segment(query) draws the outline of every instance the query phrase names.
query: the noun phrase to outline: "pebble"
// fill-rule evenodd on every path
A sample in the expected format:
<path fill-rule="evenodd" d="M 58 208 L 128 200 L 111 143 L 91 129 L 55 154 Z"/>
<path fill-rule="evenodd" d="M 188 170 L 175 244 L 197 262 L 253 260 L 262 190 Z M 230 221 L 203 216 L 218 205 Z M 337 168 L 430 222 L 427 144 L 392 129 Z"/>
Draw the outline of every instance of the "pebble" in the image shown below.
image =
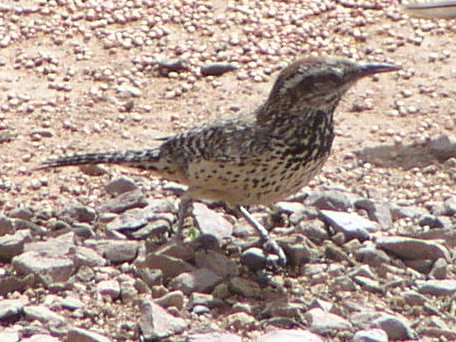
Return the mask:
<path fill-rule="evenodd" d="M 195 252 L 195 263 L 196 267 L 201 268 L 205 268 L 209 269 L 218 275 L 223 278 L 227 278 L 235 275 L 237 270 L 237 265 L 235 261 L 228 257 L 223 254 L 210 250 L 206 251 L 199 251 Z"/>
<path fill-rule="evenodd" d="M 236 312 L 226 317 L 227 325 L 229 329 L 240 330 L 244 331 L 253 328 L 256 323 L 256 319 L 250 315 L 244 312 Z"/>
<path fill-rule="evenodd" d="M 156 303 L 165 308 L 170 307 L 174 307 L 180 310 L 183 308 L 184 302 L 184 295 L 182 291 L 178 290 L 177 291 L 173 291 L 168 293 L 161 297 L 154 300 L 155 302 Z"/>
<path fill-rule="evenodd" d="M 380 329 L 365 329 L 367 330 L 362 330 L 357 332 L 353 337 L 353 338 L 352 342 L 387 342 L 389 341 L 387 333 L 384 330 Z"/>
<path fill-rule="evenodd" d="M 25 318 L 30 321 L 37 320 L 44 323 L 48 323 L 51 321 L 62 323 L 66 320 L 64 316 L 58 314 L 46 307 L 41 305 L 29 305 L 25 306 L 23 310 L 25 315 Z"/>
<path fill-rule="evenodd" d="M 233 231 L 233 225 L 221 215 L 210 209 L 206 205 L 202 203 L 193 203 L 193 215 L 201 234 L 206 235 L 214 236 L 218 240 L 219 244 L 223 243 L 225 239 L 229 239 L 232 235 Z"/>
<path fill-rule="evenodd" d="M 77 342 L 109 342 L 112 340 L 111 339 L 107 337 L 96 332 L 80 328 L 72 327 L 74 328 L 70 328 L 68 332 L 66 337 L 68 341 Z"/>
<path fill-rule="evenodd" d="M 233 64 L 221 63 L 214 63 L 216 64 L 210 63 L 212 64 L 207 64 L 201 67 L 200 71 L 201 75 L 205 77 L 208 76 L 220 76 L 228 72 L 237 70 L 238 68 L 237 66 Z"/>
<path fill-rule="evenodd" d="M 122 98 L 127 98 L 132 96 L 135 97 L 140 97 L 142 96 L 142 92 L 139 88 L 126 84 L 122 84 L 117 87 L 116 90 Z"/>
<path fill-rule="evenodd" d="M 188 327 L 188 323 L 183 319 L 179 317 L 175 317 L 169 313 L 159 305 L 147 299 L 141 299 L 139 302 L 139 309 L 140 315 L 139 324 L 139 328 L 143 339 L 147 341 L 161 340 L 175 334 L 181 333 Z"/>
<path fill-rule="evenodd" d="M 405 318 L 389 315 L 384 315 L 379 318 L 374 320 L 372 323 L 372 327 L 377 327 L 385 331 L 388 336 L 389 340 L 402 340 L 415 339 L 416 337 L 409 324 Z"/>
<path fill-rule="evenodd" d="M 98 283 L 96 288 L 97 292 L 98 293 L 103 296 L 108 296 L 112 298 L 114 300 L 120 297 L 120 285 L 118 281 L 116 280 L 105 280 Z"/>
<path fill-rule="evenodd" d="M 354 204 L 357 196 L 352 194 L 341 191 L 335 190 L 330 190 L 328 191 L 322 191 L 324 192 L 317 191 L 313 192 L 305 199 L 304 204 L 307 206 L 313 206 L 321 210 L 346 211 L 354 208 Z"/>
<path fill-rule="evenodd" d="M 117 195 L 121 194 L 138 189 L 138 187 L 135 182 L 135 181 L 130 178 L 126 176 L 123 176 L 113 180 L 109 183 L 107 184 L 105 188 L 108 193 L 112 195 Z"/>
<path fill-rule="evenodd" d="M 392 236 L 390 237 L 382 237 L 377 239 L 376 243 L 376 247 L 400 258 L 413 260 L 428 259 L 435 260 L 439 258 L 443 258 L 447 260 L 451 260 L 450 254 L 446 247 L 436 242 L 399 236 Z"/>
<path fill-rule="evenodd" d="M 100 212 L 104 212 L 121 213 L 133 208 L 145 208 L 148 204 L 144 194 L 139 190 L 134 190 L 127 192 L 123 193 L 116 197 L 108 201 L 103 205 L 99 209 Z"/>
<path fill-rule="evenodd" d="M 235 293 L 247 298 L 262 298 L 262 292 L 260 287 L 258 283 L 251 280 L 239 277 L 235 277 L 229 280 L 228 286 L 231 292 Z"/>
<path fill-rule="evenodd" d="M 246 266 L 252 271 L 256 272 L 254 271 L 262 270 L 266 269 L 267 263 L 267 256 L 263 249 L 256 247 L 246 249 L 241 255 L 240 258 L 240 263 Z"/>
<path fill-rule="evenodd" d="M 1 299 L 0 302 L 0 321 L 7 322 L 5 321 L 13 320 L 17 319 L 23 312 L 24 307 L 27 303 L 27 299 L 21 298 L 23 299 Z"/>
<path fill-rule="evenodd" d="M 367 211 L 369 218 L 374 221 L 379 223 L 383 230 L 389 229 L 393 227 L 393 221 L 391 212 L 390 208 L 388 204 L 373 200 L 369 199 L 360 199 L 355 202 L 355 208 L 359 209 L 363 209 Z"/>
<path fill-rule="evenodd" d="M 420 306 L 425 304 L 427 299 L 426 298 L 425 296 L 419 293 L 412 290 L 408 290 L 410 291 L 403 292 L 401 295 L 405 300 L 408 304 L 413 306 L 416 305 Z"/>
<path fill-rule="evenodd" d="M 430 272 L 429 273 L 430 276 L 436 279 L 443 279 L 447 278 L 448 265 L 447 261 L 443 258 L 438 258 L 434 263 Z"/>
<path fill-rule="evenodd" d="M 456 280 L 450 279 L 440 279 L 438 280 L 417 280 L 416 283 L 418 288 L 418 292 L 425 295 L 446 296 L 451 296 L 456 294 Z"/>
<path fill-rule="evenodd" d="M 5 216 L 0 214 L 0 237 L 7 234 L 14 234 L 15 232 L 15 228 L 12 220 L 9 218 Z"/>
<path fill-rule="evenodd" d="M 335 314 L 329 313 L 319 308 L 314 308 L 307 311 L 304 315 L 304 317 L 308 323 L 310 330 L 315 333 L 320 334 L 327 334 L 331 333 L 333 334 L 341 330 L 346 330 L 351 328 L 351 323 L 342 317 Z"/>
<path fill-rule="evenodd" d="M 256 342 L 277 342 L 281 341 L 292 342 L 323 342 L 324 340 L 319 336 L 307 330 L 299 329 L 282 329 L 278 330 L 274 330 L 267 333 L 263 335 L 256 339 Z"/>
<path fill-rule="evenodd" d="M 453 136 L 447 135 L 441 135 L 435 138 L 434 138 L 429 141 L 428 145 L 432 153 L 437 159 L 442 160 L 446 160 L 453 157 L 456 157 L 456 140 Z"/>
<path fill-rule="evenodd" d="M 164 279 L 173 278 L 182 273 L 191 271 L 195 268 L 188 263 L 178 258 L 172 257 L 166 255 L 148 254 L 144 263 L 144 264 L 139 267 L 146 267 L 150 269 L 161 269 Z"/>
<path fill-rule="evenodd" d="M 171 288 L 181 290 L 184 294 L 189 295 L 193 292 L 210 292 L 214 289 L 216 285 L 222 281 L 222 278 L 212 271 L 208 269 L 202 268 L 187 272 L 185 272 L 180 274 L 171 280 L 169 284 Z"/>
<path fill-rule="evenodd" d="M 6 235 L 0 236 L 0 261 L 5 262 L 11 262 L 14 256 L 20 255 L 24 250 L 25 243 L 29 243 L 32 239 L 31 235 L 30 230 L 20 230 L 12 235 L 8 234 Z"/>
<path fill-rule="evenodd" d="M 110 239 L 102 239 L 98 240 L 86 240 L 86 246 L 95 248 L 96 251 L 104 258 L 115 264 L 120 264 L 126 262 L 131 262 L 138 256 L 139 248 L 139 243 L 135 241 L 125 241 Z"/>
<path fill-rule="evenodd" d="M 335 211 L 325 210 L 320 211 L 322 220 L 324 221 L 332 227 L 338 232 L 342 232 L 348 240 L 355 239 L 362 241 L 368 240 L 370 237 L 370 232 L 374 232 L 378 229 L 378 225 L 374 222 L 367 219 L 355 213 L 348 213 Z"/>

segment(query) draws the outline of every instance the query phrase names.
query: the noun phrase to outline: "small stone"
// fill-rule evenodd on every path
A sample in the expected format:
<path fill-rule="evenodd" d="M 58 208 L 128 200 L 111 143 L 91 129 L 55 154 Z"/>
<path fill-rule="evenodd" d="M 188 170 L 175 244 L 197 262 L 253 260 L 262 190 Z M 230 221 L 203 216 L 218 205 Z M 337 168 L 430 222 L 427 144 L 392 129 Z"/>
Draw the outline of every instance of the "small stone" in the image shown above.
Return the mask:
<path fill-rule="evenodd" d="M 456 280 L 448 279 L 441 280 L 427 280 L 425 281 L 417 280 L 416 283 L 418 287 L 418 292 L 422 294 L 426 294 L 438 296 L 451 296 L 456 294 Z"/>
<path fill-rule="evenodd" d="M 74 310 L 83 309 L 85 306 L 85 304 L 79 299 L 75 297 L 65 297 L 67 298 L 62 298 L 60 301 L 60 305 L 64 308 L 70 310 Z"/>
<path fill-rule="evenodd" d="M 409 305 L 413 306 L 417 305 L 420 306 L 425 304 L 426 302 L 426 298 L 425 296 L 414 291 L 410 290 L 410 291 L 403 292 L 401 295 Z"/>
<path fill-rule="evenodd" d="M 107 202 L 102 206 L 100 207 L 99 211 L 104 212 L 121 213 L 127 210 L 134 208 L 140 208 L 147 207 L 148 203 L 143 193 L 139 190 L 135 190 L 123 193 L 118 196 Z"/>
<path fill-rule="evenodd" d="M 367 246 L 354 251 L 354 255 L 357 261 L 368 264 L 373 267 L 377 267 L 384 264 L 388 264 L 392 259 L 382 250 L 378 249 L 373 246 Z"/>
<path fill-rule="evenodd" d="M 357 332 L 354 336 L 352 341 L 355 342 L 389 342 L 388 335 L 384 330 L 380 329 L 368 329 L 366 330 L 362 330 Z"/>
<path fill-rule="evenodd" d="M 174 291 L 170 292 L 159 298 L 157 298 L 153 301 L 161 306 L 165 308 L 170 307 L 174 307 L 180 310 L 183 308 L 184 302 L 184 296 L 182 291 L 178 290 L 179 291 Z"/>
<path fill-rule="evenodd" d="M 111 339 L 98 333 L 89 330 L 78 328 L 72 327 L 74 328 L 70 328 L 67 334 L 67 339 L 68 341 L 77 342 L 109 342 L 112 340 Z"/>
<path fill-rule="evenodd" d="M 354 203 L 357 198 L 356 195 L 341 191 L 337 190 L 331 190 L 322 192 L 318 191 L 312 192 L 305 200 L 304 204 L 307 206 L 313 206 L 321 210 L 342 211 L 346 211 L 354 208 Z"/>
<path fill-rule="evenodd" d="M 37 320 L 44 323 L 47 323 L 51 321 L 63 323 L 66 319 L 64 317 L 58 314 L 44 306 L 38 305 L 31 305 L 29 306 L 25 306 L 24 309 L 25 318 L 30 321 Z"/>
<path fill-rule="evenodd" d="M 367 219 L 355 213 L 349 213 L 325 210 L 320 210 L 321 218 L 338 232 L 344 233 L 348 240 L 355 239 L 362 241 L 368 240 L 370 237 L 370 232 L 378 230 L 378 225 L 374 222 Z"/>
<path fill-rule="evenodd" d="M 355 207 L 358 209 L 363 209 L 367 211 L 369 219 L 379 223 L 383 230 L 390 229 L 393 225 L 393 221 L 391 212 L 390 208 L 388 204 L 376 201 L 369 199 L 360 199 L 355 202 Z"/>
<path fill-rule="evenodd" d="M 300 329 L 282 329 L 278 330 L 274 330 L 267 333 L 263 335 L 256 339 L 256 342 L 277 342 L 281 341 L 286 342 L 323 342 L 323 339 L 317 335 L 309 331 Z"/>
<path fill-rule="evenodd" d="M 237 65 L 225 63 L 210 63 L 212 64 L 207 64 L 201 67 L 200 71 L 202 76 L 220 76 L 228 72 L 233 71 L 238 69 Z"/>
<path fill-rule="evenodd" d="M 318 308 L 314 308 L 306 312 L 304 316 L 308 323 L 311 331 L 319 334 L 323 334 L 334 333 L 337 331 L 351 329 L 351 323 L 345 319 L 337 315 L 323 311 L 323 310 Z"/>
<path fill-rule="evenodd" d="M 112 298 L 114 300 L 120 297 L 120 285 L 118 281 L 116 280 L 105 280 L 100 282 L 97 285 L 97 291 L 100 295 L 104 296 L 108 296 Z"/>
<path fill-rule="evenodd" d="M 189 334 L 186 340 L 186 342 L 241 342 L 242 340 L 241 336 L 225 332 L 218 332 L 214 331 L 214 332 L 192 333 Z"/>
<path fill-rule="evenodd" d="M 172 335 L 183 332 L 187 328 L 188 324 L 186 321 L 181 318 L 175 317 L 169 313 L 159 305 L 149 300 L 142 299 L 139 303 L 140 318 L 139 322 L 139 326 L 143 339 L 147 341 L 151 341 L 164 339 Z"/>
<path fill-rule="evenodd" d="M 203 268 L 188 272 L 181 273 L 176 277 L 170 281 L 169 285 L 175 289 L 181 290 L 183 293 L 188 295 L 195 291 L 200 292 L 210 292 L 214 289 L 216 285 L 222 281 L 222 278 L 215 273 L 208 269 Z"/>
<path fill-rule="evenodd" d="M 233 232 L 233 225 L 219 214 L 212 210 L 202 203 L 193 203 L 193 214 L 195 218 L 196 223 L 199 229 L 201 234 L 214 236 L 219 242 L 220 245 L 225 241 L 223 240 L 231 237 Z"/>
<path fill-rule="evenodd" d="M 27 300 L 23 298 L 21 299 L 6 299 L 0 300 L 0 321 L 6 322 L 6 321 L 19 319 L 23 311 L 24 306 L 27 304 Z"/>
<path fill-rule="evenodd" d="M 299 266 L 304 263 L 317 258 L 320 256 L 318 250 L 314 244 L 307 237 L 300 234 L 293 234 L 276 240 L 278 244 L 282 247 L 288 259 L 288 263 L 292 266 Z"/>
<path fill-rule="evenodd" d="M 449 135 L 442 135 L 430 140 L 428 145 L 432 153 L 437 159 L 441 160 L 445 160 L 456 156 L 456 139 Z"/>
<path fill-rule="evenodd" d="M 35 277 L 32 273 L 23 277 L 14 275 L 10 276 L 6 276 L 4 275 L 0 276 L 0 296 L 6 297 L 7 295 L 16 291 L 20 292 L 24 292 L 28 288 L 32 287 L 35 283 Z"/>
<path fill-rule="evenodd" d="M 267 256 L 262 248 L 253 247 L 247 249 L 241 254 L 240 258 L 240 262 L 244 265 L 246 266 L 252 271 L 264 270 L 266 268 L 267 264 Z"/>
<path fill-rule="evenodd" d="M 193 307 L 192 312 L 198 315 L 204 315 L 210 313 L 210 309 L 207 307 L 203 305 L 197 305 Z"/>
<path fill-rule="evenodd" d="M 5 262 L 11 262 L 12 258 L 20 254 L 24 251 L 24 247 L 26 243 L 31 241 L 32 237 L 29 230 L 20 230 L 12 235 L 8 234 L 6 235 L 0 236 L 0 261 Z"/>
<path fill-rule="evenodd" d="M 372 327 L 377 327 L 383 330 L 387 333 L 389 340 L 403 340 L 412 339 L 416 338 L 415 333 L 411 330 L 410 325 L 405 318 L 402 318 L 390 315 L 384 315 L 377 319 L 372 322 Z"/>
<path fill-rule="evenodd" d="M 0 237 L 7 234 L 14 234 L 15 232 L 15 228 L 12 220 L 5 216 L 4 215 L 0 215 Z"/>
<path fill-rule="evenodd" d="M 244 297 L 251 298 L 262 298 L 262 292 L 260 287 L 258 283 L 251 280 L 246 279 L 239 277 L 235 277 L 230 280 L 228 285 L 231 292 L 238 294 Z"/>
<path fill-rule="evenodd" d="M 447 270 L 448 266 L 447 262 L 444 258 L 440 258 L 435 261 L 429 274 L 431 276 L 435 278 L 436 279 L 443 279 L 447 278 Z"/>
<path fill-rule="evenodd" d="M 82 265 L 92 267 L 103 266 L 107 264 L 107 260 L 94 250 L 83 246 L 77 246 L 75 250 L 74 259 L 75 265 L 78 269 Z"/>
<path fill-rule="evenodd" d="M 379 282 L 373 279 L 367 277 L 361 276 L 356 276 L 352 279 L 363 288 L 370 292 L 383 294 L 386 290 L 381 286 L 380 286 Z"/>
<path fill-rule="evenodd" d="M 172 257 L 166 255 L 148 254 L 145 261 L 143 265 L 139 265 L 139 267 L 146 267 L 150 269 L 160 269 L 163 273 L 164 279 L 173 278 L 182 273 L 187 272 L 194 270 L 194 267 L 186 262 L 178 258 Z"/>
<path fill-rule="evenodd" d="M 230 258 L 224 255 L 211 250 L 206 251 L 199 251 L 195 252 L 195 265 L 199 268 L 206 268 L 211 270 L 221 277 L 226 278 L 235 275 L 237 268 L 236 263 Z"/>
<path fill-rule="evenodd" d="M 389 253 L 403 259 L 428 259 L 435 260 L 439 258 L 443 258 L 447 260 L 451 260 L 449 252 L 444 246 L 436 242 L 399 236 L 393 236 L 389 237 L 382 237 L 377 239 L 376 244 L 377 248 L 384 250 Z"/>
<path fill-rule="evenodd" d="M 106 239 L 104 240 L 87 240 L 85 244 L 89 247 L 94 247 L 96 251 L 102 255 L 106 259 L 110 261 L 115 264 L 120 264 L 126 262 L 131 262 L 137 257 L 139 250 L 139 243 L 135 241 L 125 241 L 110 239 Z"/>
<path fill-rule="evenodd" d="M 97 217 L 97 215 L 96 211 L 92 208 L 85 206 L 80 205 L 76 206 L 73 206 L 65 209 L 59 216 L 64 216 L 68 217 L 73 221 L 89 223 L 93 222 Z"/>
<path fill-rule="evenodd" d="M 391 211 L 393 218 L 393 220 L 401 219 L 402 218 L 417 219 L 423 215 L 428 214 L 427 210 L 423 208 L 414 206 L 400 206 L 394 205 L 391 207 Z"/>
<path fill-rule="evenodd" d="M 256 322 L 255 318 L 248 314 L 244 312 L 238 312 L 230 315 L 226 318 L 229 329 L 239 330 L 243 330 L 244 331 L 250 329 L 254 326 Z"/>
<path fill-rule="evenodd" d="M 122 176 L 112 181 L 105 186 L 106 190 L 109 194 L 113 195 L 117 195 L 138 189 L 138 187 L 135 182 L 131 178 L 124 176 Z"/>
<path fill-rule="evenodd" d="M 134 97 L 138 97 L 142 96 L 142 91 L 138 88 L 126 84 L 122 84 L 118 86 L 116 90 L 122 98 L 127 98 L 132 96 Z"/>

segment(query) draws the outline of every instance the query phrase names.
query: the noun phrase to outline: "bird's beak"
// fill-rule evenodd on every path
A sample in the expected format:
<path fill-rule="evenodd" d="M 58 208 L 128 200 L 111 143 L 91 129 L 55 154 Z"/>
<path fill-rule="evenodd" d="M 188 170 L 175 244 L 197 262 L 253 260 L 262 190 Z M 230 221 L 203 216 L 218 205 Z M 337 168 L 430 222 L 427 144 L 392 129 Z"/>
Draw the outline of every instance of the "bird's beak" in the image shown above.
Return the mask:
<path fill-rule="evenodd" d="M 374 63 L 370 64 L 367 64 L 361 65 L 358 72 L 358 76 L 361 77 L 367 76 L 379 73 L 382 73 L 396 71 L 402 69 L 398 66 L 393 64 L 381 63 Z"/>

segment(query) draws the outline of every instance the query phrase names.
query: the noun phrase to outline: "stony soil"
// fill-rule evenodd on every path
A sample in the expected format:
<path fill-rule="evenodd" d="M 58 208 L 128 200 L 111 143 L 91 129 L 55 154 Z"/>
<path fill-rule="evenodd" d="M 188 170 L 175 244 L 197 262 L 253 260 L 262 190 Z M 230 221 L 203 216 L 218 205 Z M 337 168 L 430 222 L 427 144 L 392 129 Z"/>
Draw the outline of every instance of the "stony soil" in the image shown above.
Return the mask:
<path fill-rule="evenodd" d="M 456 269 L 454 264 L 456 240 L 456 44 L 456 20 L 409 18 L 396 1 L 190 1 L 148 0 L 129 1 L 3 0 L 0 6 L 0 318 L 0 341 L 130 341 L 145 340 L 202 341 L 227 339 L 269 341 L 293 340 L 320 341 L 456 340 Z M 187 221 L 187 242 L 183 248 L 167 236 L 175 219 L 180 187 L 141 172 L 115 167 L 92 169 L 34 170 L 45 158 L 80 151 L 146 148 L 159 143 L 158 138 L 207 121 L 253 110 L 265 99 L 278 70 L 301 55 L 338 55 L 356 60 L 391 62 L 403 66 L 399 72 L 360 81 L 345 97 L 337 112 L 337 134 L 333 154 L 321 174 L 295 197 L 271 208 L 254 208 L 255 215 L 264 220 L 286 251 L 291 263 L 284 271 L 253 271 L 262 265 L 264 255 L 251 246 L 256 236 L 243 220 L 222 212 L 218 206 L 194 206 L 194 220 Z M 202 232 L 215 236 L 220 248 L 197 238 L 196 224 Z M 224 75 L 205 75 L 215 68 Z"/>

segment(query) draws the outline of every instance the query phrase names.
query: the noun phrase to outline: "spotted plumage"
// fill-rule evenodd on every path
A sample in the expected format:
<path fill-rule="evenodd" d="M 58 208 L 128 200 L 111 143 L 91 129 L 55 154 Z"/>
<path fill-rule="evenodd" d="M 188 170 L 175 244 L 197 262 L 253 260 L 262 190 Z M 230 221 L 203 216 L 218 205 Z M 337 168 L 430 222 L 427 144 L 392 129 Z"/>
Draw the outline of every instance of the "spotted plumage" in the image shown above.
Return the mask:
<path fill-rule="evenodd" d="M 385 64 L 361 64 L 338 58 L 310 58 L 297 60 L 280 73 L 266 101 L 252 113 L 199 127 L 170 137 L 158 148 L 123 152 L 81 154 L 62 157 L 45 162 L 44 167 L 105 163 L 126 165 L 151 170 L 161 177 L 189 185 L 185 199 L 211 199 L 225 202 L 230 205 L 237 206 L 274 203 L 295 193 L 319 172 L 329 155 L 334 137 L 333 113 L 341 98 L 354 82 L 367 75 L 398 70 L 396 66 Z"/>

